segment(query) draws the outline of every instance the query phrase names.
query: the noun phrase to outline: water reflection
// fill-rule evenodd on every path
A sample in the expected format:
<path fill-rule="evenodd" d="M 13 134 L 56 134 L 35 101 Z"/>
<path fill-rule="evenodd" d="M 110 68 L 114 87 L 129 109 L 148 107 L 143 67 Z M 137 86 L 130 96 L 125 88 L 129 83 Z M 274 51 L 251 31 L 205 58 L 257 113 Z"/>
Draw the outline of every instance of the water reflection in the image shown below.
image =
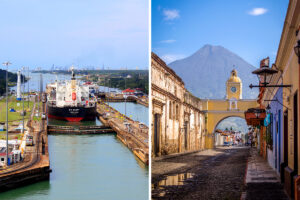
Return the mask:
<path fill-rule="evenodd" d="M 0 194 L 0 199 L 19 200 L 54 200 L 58 199 L 69 200 L 78 200 L 87 199 L 91 200 L 106 199 L 119 199 L 142 200 L 148 199 L 148 169 L 140 160 L 135 157 L 129 149 L 118 140 L 115 134 L 103 134 L 99 135 L 48 135 L 49 147 L 50 164 L 52 171 L 50 178 L 50 183 L 46 181 L 23 187 Z"/>
<path fill-rule="evenodd" d="M 194 173 L 181 173 L 179 174 L 168 176 L 164 179 L 156 183 L 152 184 L 152 190 L 154 189 L 158 189 L 159 191 L 159 196 L 165 196 L 166 192 L 165 190 L 164 192 L 165 186 L 179 186 L 184 185 L 184 182 L 188 179 L 192 178 L 194 175 Z"/>
<path fill-rule="evenodd" d="M 48 118 L 48 125 L 65 126 L 98 126 L 102 125 L 101 121 L 99 121 L 96 117 L 96 120 L 92 121 L 86 121 L 74 122 L 58 120 L 54 119 Z"/>
<path fill-rule="evenodd" d="M 1 199 L 6 200 L 25 199 L 32 199 L 33 196 L 38 197 L 48 196 L 51 186 L 49 181 L 45 181 L 41 182 L 33 184 L 16 189 L 18 191 L 16 192 L 12 192 L 12 190 L 5 192 L 1 193 L 0 198 Z"/>
<path fill-rule="evenodd" d="M 132 154 L 132 152 L 116 138 L 115 134 L 103 134 L 101 135 L 49 135 L 48 139 L 49 145 L 50 166 L 53 171 L 50 175 L 50 181 L 41 182 L 6 192 L 0 194 L 0 199 L 11 200 L 52 200 L 56 199 L 71 200 L 92 199 L 90 200 L 107 199 L 117 199 L 144 200 L 148 199 L 148 167 Z M 47 124 L 54 125 L 76 126 L 87 125 L 101 125 L 101 122 L 97 119 L 91 122 L 83 122 L 75 123 L 64 121 L 49 119 Z M 32 74 L 32 78 L 30 81 L 30 89 L 38 90 L 38 74 Z M 43 75 L 44 86 L 55 79 L 55 75 Z M 147 117 L 149 115 L 144 113 Z M 64 77 L 63 79 L 70 77 Z"/>

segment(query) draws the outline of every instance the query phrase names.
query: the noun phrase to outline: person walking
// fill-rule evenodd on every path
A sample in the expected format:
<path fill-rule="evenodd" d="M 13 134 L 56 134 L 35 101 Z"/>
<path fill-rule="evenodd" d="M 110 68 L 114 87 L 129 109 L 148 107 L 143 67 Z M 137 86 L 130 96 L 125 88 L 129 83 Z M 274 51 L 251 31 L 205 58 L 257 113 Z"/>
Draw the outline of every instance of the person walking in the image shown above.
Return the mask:
<path fill-rule="evenodd" d="M 252 132 L 249 132 L 249 141 L 251 148 L 253 144 L 252 139 L 253 139 L 252 136 Z"/>

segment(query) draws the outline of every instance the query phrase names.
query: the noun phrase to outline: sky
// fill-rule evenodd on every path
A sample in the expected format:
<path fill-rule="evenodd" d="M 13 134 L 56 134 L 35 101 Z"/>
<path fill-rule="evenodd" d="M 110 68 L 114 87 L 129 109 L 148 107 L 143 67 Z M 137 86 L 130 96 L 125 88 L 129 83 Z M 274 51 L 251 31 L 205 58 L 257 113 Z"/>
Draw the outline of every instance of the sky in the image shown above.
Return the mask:
<path fill-rule="evenodd" d="M 255 67 L 259 67 L 259 61 L 266 57 L 270 56 L 270 63 L 274 62 L 276 57 L 288 5 L 288 0 L 282 0 L 278 1 L 270 0 L 225 0 L 227 1 L 218 0 L 152 0 L 152 36 L 152 51 L 163 59 L 167 63 L 190 56 L 206 44 L 216 45 L 220 45 L 238 55 Z"/>
<path fill-rule="evenodd" d="M 49 70 L 52 65 L 66 67 L 74 65 L 77 69 L 88 66 L 103 67 L 111 69 L 118 69 L 122 68 L 135 69 L 148 69 L 149 24 L 148 19 L 149 9 L 147 0 L 115 0 L 111 1 L 97 0 L 0 0 L 0 59 L 1 63 L 8 61 L 12 62 L 11 69 L 17 69 L 24 65 L 34 69 L 38 67 Z"/>

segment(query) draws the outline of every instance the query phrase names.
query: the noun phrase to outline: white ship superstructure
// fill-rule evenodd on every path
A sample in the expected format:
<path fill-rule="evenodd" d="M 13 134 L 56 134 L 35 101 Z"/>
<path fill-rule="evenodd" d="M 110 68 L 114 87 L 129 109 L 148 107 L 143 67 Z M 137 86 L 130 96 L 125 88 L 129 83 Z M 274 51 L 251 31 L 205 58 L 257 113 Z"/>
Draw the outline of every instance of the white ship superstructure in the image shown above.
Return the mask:
<path fill-rule="evenodd" d="M 72 77 L 70 81 L 65 81 L 61 82 L 57 81 L 51 84 L 48 84 L 46 88 L 48 94 L 48 98 L 49 117 L 60 119 L 66 119 L 70 121 L 79 121 L 85 118 L 90 116 L 85 115 L 91 115 L 95 116 L 96 104 L 96 98 L 93 93 L 97 90 L 97 86 L 92 83 L 82 83 L 75 78 L 74 70 L 72 68 Z"/>

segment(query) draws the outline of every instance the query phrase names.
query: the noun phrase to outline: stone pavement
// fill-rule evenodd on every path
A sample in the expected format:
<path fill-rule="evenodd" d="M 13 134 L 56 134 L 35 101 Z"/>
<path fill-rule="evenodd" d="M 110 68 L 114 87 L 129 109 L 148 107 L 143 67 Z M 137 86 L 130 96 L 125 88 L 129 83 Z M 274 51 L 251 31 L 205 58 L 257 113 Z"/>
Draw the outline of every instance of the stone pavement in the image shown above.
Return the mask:
<path fill-rule="evenodd" d="M 256 200 L 283 200 L 287 200 L 289 199 L 284 190 L 283 186 L 280 182 L 280 179 L 276 172 L 270 167 L 266 160 L 264 160 L 262 156 L 260 156 L 256 148 L 250 148 L 250 155 L 248 161 L 245 181 L 246 187 L 246 191 L 242 195 L 241 199 L 251 200 L 255 199 Z"/>
<path fill-rule="evenodd" d="M 191 153 L 182 154 L 175 156 L 167 156 L 161 159 L 152 160 L 152 199 L 165 200 L 169 199 L 176 200 L 240 200 L 241 194 L 244 190 L 244 179 L 246 171 L 247 159 L 249 155 L 249 147 L 218 147 L 214 149 L 208 149 L 203 151 Z"/>

